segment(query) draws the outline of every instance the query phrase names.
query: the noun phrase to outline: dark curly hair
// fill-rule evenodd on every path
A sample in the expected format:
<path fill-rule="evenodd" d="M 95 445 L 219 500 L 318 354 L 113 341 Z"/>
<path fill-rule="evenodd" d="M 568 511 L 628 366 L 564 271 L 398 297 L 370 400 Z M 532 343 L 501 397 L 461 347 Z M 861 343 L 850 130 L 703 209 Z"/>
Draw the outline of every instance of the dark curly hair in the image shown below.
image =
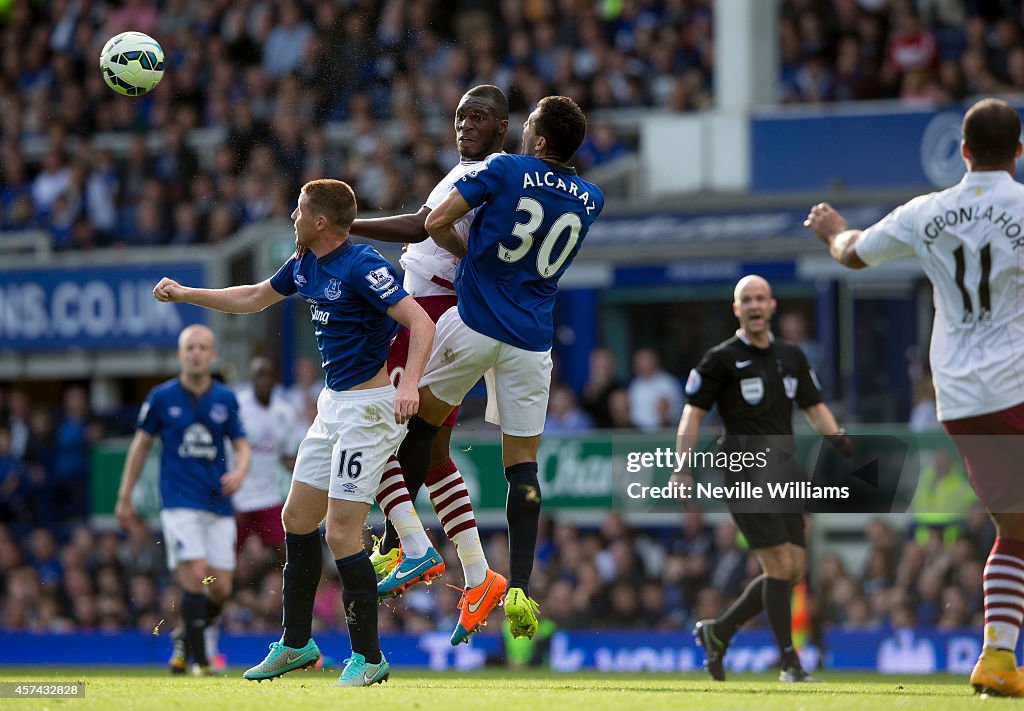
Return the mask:
<path fill-rule="evenodd" d="M 549 96 L 540 100 L 538 107 L 539 112 L 534 121 L 534 128 L 538 136 L 542 136 L 546 139 L 549 152 L 561 162 L 569 161 L 581 145 L 586 133 L 587 124 L 585 115 L 578 105 L 570 98 L 562 96 Z"/>

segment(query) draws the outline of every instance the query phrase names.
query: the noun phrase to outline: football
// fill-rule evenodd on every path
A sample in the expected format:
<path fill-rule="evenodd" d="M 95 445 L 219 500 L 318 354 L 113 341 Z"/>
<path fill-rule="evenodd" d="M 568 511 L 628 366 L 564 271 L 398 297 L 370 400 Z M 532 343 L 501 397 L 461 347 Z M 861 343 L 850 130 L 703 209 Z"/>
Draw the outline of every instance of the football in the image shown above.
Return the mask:
<path fill-rule="evenodd" d="M 100 57 L 100 67 L 104 81 L 115 91 L 125 96 L 140 96 L 153 90 L 162 78 L 164 70 L 164 53 L 159 43 L 151 37 L 141 32 L 127 31 L 111 37 L 103 47 Z"/>

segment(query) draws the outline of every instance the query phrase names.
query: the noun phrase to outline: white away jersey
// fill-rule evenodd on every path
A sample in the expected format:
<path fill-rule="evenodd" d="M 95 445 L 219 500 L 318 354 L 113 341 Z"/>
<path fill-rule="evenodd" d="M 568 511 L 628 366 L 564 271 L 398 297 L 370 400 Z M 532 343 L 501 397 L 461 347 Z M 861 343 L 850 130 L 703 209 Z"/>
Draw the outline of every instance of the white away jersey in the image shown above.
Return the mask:
<path fill-rule="evenodd" d="M 269 508 L 283 503 L 290 475 L 281 464 L 282 457 L 293 457 L 304 434 L 298 423 L 298 417 L 290 404 L 276 393 L 271 398 L 269 406 L 265 407 L 256 400 L 250 386 L 239 391 L 236 396 L 239 404 L 239 413 L 246 430 L 252 451 L 251 465 L 240 490 L 231 498 L 235 511 L 244 513 Z"/>
<path fill-rule="evenodd" d="M 399 261 L 405 273 L 404 290 L 414 297 L 440 295 L 455 296 L 454 283 L 458 260 L 454 255 L 438 246 L 431 237 L 421 242 L 409 244 Z M 461 161 L 437 184 L 428 197 L 424 206 L 433 210 L 440 204 L 464 175 L 483 164 L 486 159 L 478 161 Z M 473 209 L 459 220 L 454 226 L 456 233 L 465 239 L 477 211 Z"/>
<path fill-rule="evenodd" d="M 863 262 L 871 266 L 902 256 L 916 256 L 934 287 L 935 313 L 930 354 L 940 422 L 996 412 L 1024 402 L 1024 364 L 1017 352 L 1024 352 L 1024 187 L 1004 171 L 968 172 L 960 183 L 947 190 L 915 198 L 863 232 L 855 248 Z"/>

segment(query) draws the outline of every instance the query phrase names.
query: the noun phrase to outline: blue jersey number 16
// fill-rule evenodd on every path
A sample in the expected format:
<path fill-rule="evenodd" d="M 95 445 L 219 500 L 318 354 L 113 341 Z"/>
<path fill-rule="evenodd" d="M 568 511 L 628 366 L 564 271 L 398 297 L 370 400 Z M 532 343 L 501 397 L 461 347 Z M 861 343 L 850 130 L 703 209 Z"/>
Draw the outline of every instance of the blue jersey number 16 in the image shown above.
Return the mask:
<path fill-rule="evenodd" d="M 537 271 L 542 278 L 548 278 L 555 274 L 568 258 L 578 240 L 582 225 L 580 218 L 576 213 L 566 212 L 554 221 L 547 233 L 542 239 L 536 260 Z M 521 197 L 516 209 L 530 214 L 527 223 L 517 223 L 511 233 L 522 242 L 512 250 L 500 242 L 498 246 L 498 258 L 508 263 L 514 263 L 524 258 L 533 246 L 535 232 L 542 224 L 544 217 L 544 208 L 540 202 L 530 197 Z M 564 229 L 569 229 L 570 233 L 567 241 L 561 252 L 555 260 L 551 260 L 553 248 Z"/>

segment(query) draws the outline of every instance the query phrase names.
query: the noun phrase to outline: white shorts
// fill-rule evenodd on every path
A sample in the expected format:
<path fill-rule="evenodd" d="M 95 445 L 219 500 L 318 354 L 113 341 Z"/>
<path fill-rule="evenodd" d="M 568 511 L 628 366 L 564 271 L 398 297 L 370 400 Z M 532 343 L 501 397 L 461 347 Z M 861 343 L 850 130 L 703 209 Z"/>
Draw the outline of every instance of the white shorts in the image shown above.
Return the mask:
<path fill-rule="evenodd" d="M 433 350 L 420 382 L 420 386 L 428 386 L 435 397 L 453 406 L 460 404 L 467 393 L 486 372 L 493 371 L 493 377 L 488 375 L 488 421 L 500 425 L 503 433 L 514 436 L 529 437 L 543 433 L 548 401 L 552 363 L 550 350 L 539 352 L 521 349 L 475 331 L 463 322 L 456 306 L 443 313 L 437 323 Z"/>
<path fill-rule="evenodd" d="M 387 460 L 396 451 L 406 432 L 406 426 L 394 422 L 394 401 L 395 389 L 391 384 L 380 388 L 340 392 L 324 389 L 318 398 L 317 415 L 299 447 L 294 468 L 294 480 L 328 492 L 330 498 L 373 504 Z"/>
<path fill-rule="evenodd" d="M 236 550 L 237 528 L 234 516 L 223 516 L 209 511 L 187 508 L 170 508 L 161 510 L 160 515 L 169 569 L 174 570 L 179 562 L 205 559 L 211 569 L 234 571 L 236 565 Z"/>

